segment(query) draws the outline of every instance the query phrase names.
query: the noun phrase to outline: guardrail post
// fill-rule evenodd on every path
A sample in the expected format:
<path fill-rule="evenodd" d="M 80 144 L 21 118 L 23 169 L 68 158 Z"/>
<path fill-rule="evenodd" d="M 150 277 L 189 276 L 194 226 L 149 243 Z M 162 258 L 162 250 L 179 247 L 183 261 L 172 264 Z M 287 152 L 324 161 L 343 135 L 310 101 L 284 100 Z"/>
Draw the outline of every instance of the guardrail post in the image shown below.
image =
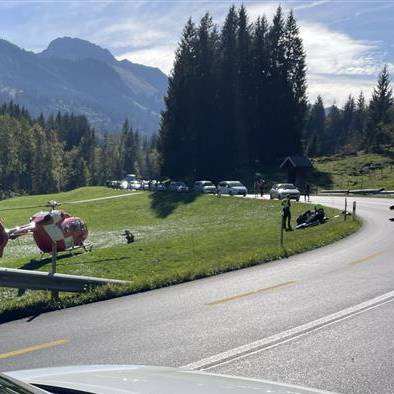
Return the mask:
<path fill-rule="evenodd" d="M 56 266 L 57 250 L 57 246 L 56 242 L 53 242 L 52 245 L 52 250 L 51 269 L 51 273 L 53 276 L 56 272 Z M 51 293 L 51 298 L 54 300 L 58 300 L 59 298 L 59 291 L 56 290 L 52 290 Z"/>
<path fill-rule="evenodd" d="M 347 219 L 347 197 L 345 197 L 345 202 L 344 217 L 344 221 L 348 220 Z"/>
<path fill-rule="evenodd" d="M 353 201 L 352 215 L 353 219 L 354 220 L 356 216 L 356 201 Z"/>
<path fill-rule="evenodd" d="M 283 237 L 284 229 L 284 216 L 282 211 L 280 225 L 281 225 L 280 228 L 280 246 L 283 247 L 284 241 L 284 235 Z"/>

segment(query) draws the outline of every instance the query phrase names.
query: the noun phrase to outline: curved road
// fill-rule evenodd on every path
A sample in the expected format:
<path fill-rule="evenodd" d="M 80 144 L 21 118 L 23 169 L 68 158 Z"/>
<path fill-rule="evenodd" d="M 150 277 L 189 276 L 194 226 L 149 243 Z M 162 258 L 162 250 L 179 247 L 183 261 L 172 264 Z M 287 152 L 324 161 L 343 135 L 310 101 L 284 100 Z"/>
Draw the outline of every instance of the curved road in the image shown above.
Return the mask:
<path fill-rule="evenodd" d="M 358 212 L 364 222 L 362 229 L 355 234 L 330 246 L 278 261 L 205 279 L 153 291 L 50 313 L 1 325 L 0 330 L 0 371 L 77 364 L 128 363 L 161 365 L 204 369 L 213 372 L 264 378 L 346 393 L 394 393 L 394 387 L 394 312 L 394 250 L 393 239 L 394 223 L 389 222 L 391 213 L 388 208 L 394 200 L 358 197 Z M 344 197 L 312 197 L 312 202 L 343 208 Z"/>

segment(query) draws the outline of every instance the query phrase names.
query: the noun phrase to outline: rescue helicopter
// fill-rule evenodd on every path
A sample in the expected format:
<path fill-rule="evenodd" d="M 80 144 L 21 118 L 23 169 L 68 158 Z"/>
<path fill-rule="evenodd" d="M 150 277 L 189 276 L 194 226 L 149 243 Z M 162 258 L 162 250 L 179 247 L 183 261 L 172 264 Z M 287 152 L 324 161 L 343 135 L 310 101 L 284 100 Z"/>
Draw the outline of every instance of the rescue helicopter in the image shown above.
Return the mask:
<path fill-rule="evenodd" d="M 35 214 L 30 218 L 30 222 L 27 224 L 8 229 L 0 222 L 0 257 L 2 257 L 5 248 L 9 240 L 13 240 L 31 233 L 36 244 L 41 251 L 41 257 L 46 253 L 56 254 L 58 252 L 70 251 L 78 248 L 82 248 L 86 251 L 91 250 L 93 245 L 87 241 L 88 235 L 88 229 L 84 221 L 80 218 L 72 215 L 62 210 L 57 209 L 61 204 L 55 201 L 50 201 L 44 206 L 50 209 L 47 211 L 42 211 Z M 22 207 L 18 209 L 33 208 L 37 207 Z"/>

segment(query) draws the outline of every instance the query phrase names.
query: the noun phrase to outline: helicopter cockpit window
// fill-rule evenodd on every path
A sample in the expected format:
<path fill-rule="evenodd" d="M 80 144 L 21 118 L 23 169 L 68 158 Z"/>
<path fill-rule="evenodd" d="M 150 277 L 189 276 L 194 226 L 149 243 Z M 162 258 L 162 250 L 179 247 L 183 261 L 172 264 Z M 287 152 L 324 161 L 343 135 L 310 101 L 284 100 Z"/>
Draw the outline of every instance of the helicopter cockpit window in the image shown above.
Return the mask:
<path fill-rule="evenodd" d="M 70 230 L 73 231 L 78 232 L 82 230 L 82 226 L 80 221 L 78 220 L 75 221 L 70 224 Z"/>

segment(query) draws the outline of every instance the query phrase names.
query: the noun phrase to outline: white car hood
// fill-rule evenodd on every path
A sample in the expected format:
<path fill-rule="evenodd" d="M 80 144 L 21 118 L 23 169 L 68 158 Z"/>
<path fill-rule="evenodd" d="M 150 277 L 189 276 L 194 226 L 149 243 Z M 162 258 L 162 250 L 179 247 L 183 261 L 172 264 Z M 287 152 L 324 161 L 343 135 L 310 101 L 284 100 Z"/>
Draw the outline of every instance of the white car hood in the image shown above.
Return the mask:
<path fill-rule="evenodd" d="M 295 194 L 299 194 L 300 193 L 298 189 L 289 189 L 281 188 L 277 190 L 281 193 Z"/>
<path fill-rule="evenodd" d="M 179 369 L 159 367 L 113 365 L 99 366 L 80 366 L 40 369 L 9 372 L 3 374 L 27 383 L 40 386 L 44 389 L 49 386 L 60 387 L 100 394 L 123 394 L 127 393 L 138 394 L 248 394 L 254 393 L 289 394 L 326 393 L 328 392 L 282 384 L 261 380 L 233 377 Z"/>
<path fill-rule="evenodd" d="M 231 186 L 231 189 L 238 190 L 246 190 L 246 187 L 244 186 Z"/>

